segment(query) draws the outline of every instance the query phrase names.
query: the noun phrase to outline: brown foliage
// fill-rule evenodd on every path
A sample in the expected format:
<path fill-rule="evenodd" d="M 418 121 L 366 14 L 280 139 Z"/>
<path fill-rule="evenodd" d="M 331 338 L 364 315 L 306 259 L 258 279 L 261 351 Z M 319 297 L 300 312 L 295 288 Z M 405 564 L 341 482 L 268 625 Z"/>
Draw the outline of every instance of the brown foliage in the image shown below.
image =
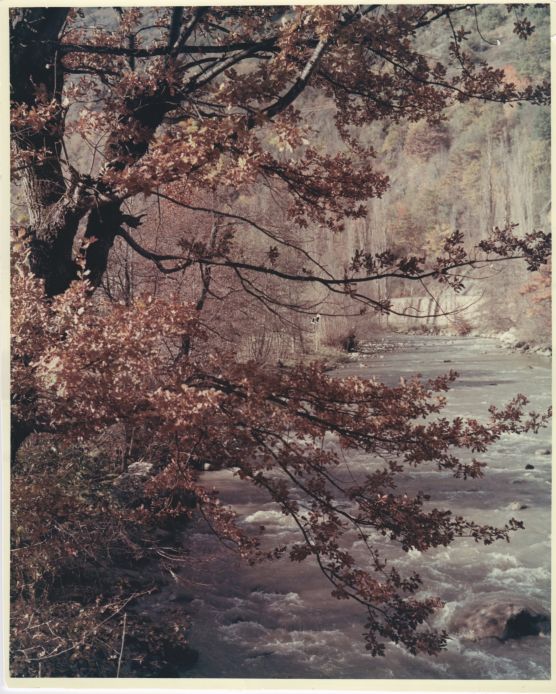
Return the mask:
<path fill-rule="evenodd" d="M 483 452 L 504 433 L 536 430 L 546 419 L 532 414 L 524 420 L 525 397 L 519 396 L 502 411 L 491 407 L 489 423 L 439 417 L 444 404 L 443 393 L 456 374 L 425 382 L 414 379 L 392 388 L 373 380 L 353 378 L 330 379 L 318 363 L 273 371 L 209 352 L 191 308 L 167 299 L 139 299 L 130 306 L 89 302 L 84 287 L 77 284 L 53 303 L 40 298 L 40 282 L 16 272 L 13 291 L 19 295 L 18 311 L 35 315 L 37 301 L 49 312 L 46 341 L 30 362 L 37 422 L 48 421 L 60 442 L 89 442 L 120 420 L 167 446 L 168 457 L 145 487 L 146 501 L 130 515 L 142 524 L 192 514 L 191 506 L 182 499 L 194 497 L 196 509 L 225 543 L 253 562 L 287 554 L 296 562 L 314 556 L 337 598 L 353 598 L 365 608 L 368 616 L 367 646 L 374 655 L 384 652 L 383 639 L 401 642 L 412 652 L 435 652 L 445 644 L 445 635 L 419 628 L 439 603 L 434 598 L 416 599 L 421 582 L 417 574 L 403 579 L 382 557 L 371 539 L 373 531 L 388 537 L 404 551 L 450 544 L 455 538 L 469 535 L 486 544 L 504 537 L 521 525 L 512 518 L 504 528 L 482 526 L 430 506 L 425 495 L 410 496 L 396 491 L 396 476 L 407 467 L 428 466 L 451 471 L 455 477 L 481 477 L 484 462 L 463 462 L 452 453 L 455 448 Z M 247 536 L 235 523 L 235 512 L 220 505 L 216 496 L 198 482 L 198 460 L 233 469 L 240 478 L 263 489 L 299 527 L 300 542 L 261 551 L 257 538 Z M 54 544 L 49 540 L 47 561 L 91 547 L 99 535 L 117 534 L 124 519 L 103 505 L 82 506 L 82 498 L 66 494 L 57 481 L 44 485 L 44 470 L 40 472 L 42 494 L 46 491 L 44 531 L 55 534 Z M 357 448 L 377 457 L 362 480 L 343 475 L 339 449 L 322 443 L 332 435 L 340 448 Z M 359 567 L 341 541 L 346 532 L 354 530 L 368 546 L 374 573 Z M 84 528 L 93 534 L 81 549 L 65 541 L 64 523 L 77 524 L 86 507 L 95 517 Z M 36 346 L 27 342 L 23 328 L 29 323 L 21 315 L 15 326 L 24 326 L 17 336 L 18 354 L 29 354 Z M 184 354 L 180 338 L 186 332 L 194 348 Z M 15 510 L 27 516 L 24 498 L 15 497 Z M 31 545 L 45 540 L 23 526 Z M 39 568 L 40 578 L 49 568 Z"/>
<path fill-rule="evenodd" d="M 11 636 L 10 649 L 11 671 L 14 676 L 43 677 L 63 676 L 114 677 L 119 670 L 118 661 L 124 616 L 126 620 L 127 636 L 121 674 L 125 676 L 176 675 L 173 651 L 180 648 L 182 659 L 193 657 L 185 639 L 186 619 L 182 613 L 174 616 L 178 623 L 161 628 L 139 608 L 142 598 L 157 590 L 163 582 L 169 549 L 163 552 L 154 517 L 126 507 L 118 502 L 111 490 L 116 475 L 114 462 L 82 446 L 66 446 L 56 438 L 38 440 L 25 448 L 12 475 L 11 492 Z M 175 557 L 180 557 L 177 544 Z"/>
<path fill-rule="evenodd" d="M 113 672 L 114 629 L 105 630 L 139 592 L 132 586 L 108 581 L 115 564 L 147 559 L 151 528 L 201 515 L 226 544 L 252 562 L 286 555 L 295 562 L 313 557 L 332 586 L 333 597 L 358 601 L 367 617 L 365 640 L 371 654 L 383 654 L 386 642 L 402 643 L 411 653 L 435 653 L 445 645 L 446 635 L 428 629 L 427 620 L 440 601 L 420 595 L 419 575 L 401 576 L 380 554 L 371 537 L 388 537 L 402 551 L 447 545 L 464 535 L 489 544 L 521 526 L 513 518 L 502 528 L 479 525 L 432 506 L 425 494 L 410 496 L 397 489 L 397 477 L 406 467 L 429 466 L 462 477 L 480 477 L 484 463 L 453 452 L 482 453 L 504 433 L 536 430 L 546 418 L 524 414 L 526 399 L 519 395 L 503 410 L 492 409 L 486 423 L 440 416 L 453 374 L 425 383 L 416 378 L 391 388 L 373 380 L 329 378 L 322 363 L 278 369 L 265 368 L 267 332 L 259 330 L 252 361 L 243 360 L 202 314 L 208 297 L 242 293 L 278 319 L 282 309 L 312 316 L 320 303 L 289 295 L 289 287 L 315 287 L 339 299 L 388 312 L 391 304 L 366 292 L 367 284 L 388 279 L 415 281 L 431 278 L 460 291 L 466 271 L 503 259 L 522 258 L 537 271 L 549 253 L 549 235 L 537 230 L 517 238 L 510 223 L 469 252 L 457 230 L 444 239 L 433 259 L 359 247 L 338 276 L 305 250 L 304 237 L 310 229 L 344 232 L 346 219 L 363 219 L 367 201 L 385 194 L 389 177 L 375 164 L 375 152 L 359 138 L 360 128 L 379 120 L 415 123 L 412 146 L 417 154 L 442 145 L 442 120 L 447 106 L 474 98 L 504 103 L 549 101 L 548 83 L 520 87 L 504 80 L 504 72 L 475 60 L 463 50 L 467 31 L 454 28 L 453 20 L 466 6 L 392 6 L 210 7 L 119 10 L 111 29 L 91 25 L 91 8 L 18 8 L 10 16 L 13 171 L 23 184 L 29 219 L 19 241 L 25 256 L 14 261 L 12 293 L 14 510 L 13 667 L 18 674 L 72 674 L 90 673 L 92 649 L 100 677 Z M 94 470 L 70 458 L 27 460 L 18 448 L 30 433 L 53 433 L 57 447 L 97 445 L 119 425 L 126 430 L 123 451 L 147 440 L 159 454 L 141 503 L 130 509 L 107 495 Z M 298 526 L 299 543 L 265 550 L 236 523 L 235 513 L 200 483 L 198 472 L 204 463 L 232 469 L 239 478 L 264 490 Z M 168 223 L 169 248 L 160 248 L 132 204 L 150 196 L 186 210 L 211 215 L 213 223 L 196 230 L 193 216 Z M 162 291 L 157 279 L 136 291 L 125 272 L 116 292 L 105 282 L 109 300 L 95 292 L 121 244 L 169 280 Z M 333 112 L 337 147 L 322 146 L 310 120 L 298 107 L 312 89 Z M 281 233 L 248 216 L 237 200 L 260 190 L 279 203 Z M 442 61 L 430 60 L 419 48 L 419 33 L 443 22 L 449 39 Z M 370 456 L 368 475 L 357 480 L 343 474 L 341 448 L 359 448 Z M 363 569 L 344 548 L 343 537 L 355 531 L 368 547 L 372 570 Z M 154 672 L 160 659 L 152 632 L 143 655 Z M 250 255 L 247 229 L 266 241 Z M 91 155 L 85 163 L 71 155 L 76 142 Z M 98 595 L 86 588 L 90 572 L 101 579 Z M 241 297 L 235 304 L 249 322 L 249 306 Z M 516 30 L 524 39 L 533 28 L 522 20 Z M 28 503 L 31 497 L 41 512 L 34 520 Z M 76 583 L 76 593 L 67 592 L 68 573 Z M 171 292 L 170 280 L 177 277 L 182 284 Z"/>

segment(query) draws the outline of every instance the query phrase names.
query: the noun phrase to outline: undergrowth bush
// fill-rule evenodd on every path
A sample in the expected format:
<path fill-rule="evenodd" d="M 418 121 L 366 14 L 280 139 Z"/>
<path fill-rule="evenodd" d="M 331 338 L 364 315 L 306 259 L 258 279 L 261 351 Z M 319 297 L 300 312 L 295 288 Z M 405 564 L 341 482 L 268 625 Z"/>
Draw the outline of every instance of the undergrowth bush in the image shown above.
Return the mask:
<path fill-rule="evenodd" d="M 141 609 L 141 599 L 158 590 L 164 582 L 169 555 L 184 556 L 179 542 L 161 528 L 165 518 L 160 508 L 129 508 L 118 502 L 112 490 L 119 462 L 92 455 L 76 446 L 60 451 L 51 446 L 47 436 L 22 448 L 12 475 L 11 534 L 11 675 L 17 677 L 45 677 L 66 676 L 93 677 L 178 675 L 176 660 L 185 665 L 194 661 L 194 652 L 188 648 L 185 633 L 187 622 L 184 614 L 162 630 L 154 618 Z M 188 510 L 170 503 L 174 520 L 186 519 Z M 163 559 L 160 545 L 166 546 Z"/>

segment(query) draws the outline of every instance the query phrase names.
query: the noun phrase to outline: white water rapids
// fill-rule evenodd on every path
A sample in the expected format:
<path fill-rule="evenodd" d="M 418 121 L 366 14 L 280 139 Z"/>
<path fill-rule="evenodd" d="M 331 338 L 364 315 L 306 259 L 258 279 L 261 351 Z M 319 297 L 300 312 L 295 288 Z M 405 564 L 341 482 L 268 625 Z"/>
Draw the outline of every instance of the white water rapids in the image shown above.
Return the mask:
<path fill-rule="evenodd" d="M 437 657 L 411 656 L 400 647 L 390 645 L 384 658 L 367 655 L 361 636 L 365 619 L 359 606 L 330 598 L 330 585 L 310 561 L 293 564 L 286 559 L 252 567 L 241 564 L 204 527 L 196 527 L 187 532 L 187 545 L 191 550 L 191 561 L 180 574 L 189 595 L 192 620 L 190 643 L 200 654 L 196 667 L 183 673 L 184 677 L 276 678 L 501 679 L 544 679 L 550 676 L 550 637 L 542 635 L 503 641 L 493 637 L 496 626 L 521 607 L 548 615 L 550 610 L 550 534 L 551 432 L 545 428 L 539 435 L 507 436 L 480 458 L 489 463 L 484 480 L 456 480 L 447 472 L 411 470 L 403 477 L 407 491 L 424 490 L 436 505 L 490 525 L 504 525 L 512 516 L 524 521 L 526 529 L 513 534 L 511 544 L 498 541 L 488 547 L 463 538 L 451 545 L 422 554 L 417 551 L 406 553 L 384 546 L 385 551 L 404 574 L 417 570 L 424 580 L 423 593 L 440 596 L 446 603 L 435 619 L 435 625 L 450 631 L 449 648 Z M 370 355 L 356 355 L 353 362 L 338 369 L 334 375 L 376 376 L 390 384 L 419 371 L 426 379 L 454 369 L 461 375 L 449 395 L 447 415 L 486 416 L 489 404 L 502 405 L 520 391 L 531 399 L 531 408 L 543 412 L 550 404 L 550 361 L 545 357 L 502 351 L 493 339 L 395 336 L 384 341 L 396 350 Z M 225 471 L 203 473 L 203 482 L 220 490 L 223 503 L 232 504 L 248 527 L 264 525 L 274 544 L 291 541 L 296 533 L 291 521 L 259 491 Z M 348 461 L 352 470 L 363 469 L 369 462 L 364 453 L 351 453 Z M 354 553 L 359 550 L 354 536 Z"/>

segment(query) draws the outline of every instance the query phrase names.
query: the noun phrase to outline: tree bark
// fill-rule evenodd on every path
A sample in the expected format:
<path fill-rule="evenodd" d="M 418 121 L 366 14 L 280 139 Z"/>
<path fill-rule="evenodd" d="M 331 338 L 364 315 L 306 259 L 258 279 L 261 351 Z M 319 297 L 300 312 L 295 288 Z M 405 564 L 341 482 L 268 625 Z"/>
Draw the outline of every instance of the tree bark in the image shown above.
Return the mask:
<path fill-rule="evenodd" d="M 45 280 L 45 292 L 50 297 L 63 293 L 77 276 L 77 266 L 73 259 L 73 243 L 82 213 L 67 201 L 63 200 L 45 210 L 44 218 L 39 225 L 30 227 L 30 251 L 29 262 L 31 271 L 38 277 Z"/>
<path fill-rule="evenodd" d="M 75 276 L 76 268 L 72 258 L 72 246 L 82 211 L 76 195 L 75 181 L 70 182 L 70 192 L 62 168 L 64 110 L 61 105 L 63 74 L 60 54 L 55 44 L 67 19 L 69 8 L 48 8 L 15 10 L 12 16 L 11 49 L 11 98 L 14 103 L 31 109 L 55 103 L 48 125 L 36 133 L 30 128 L 12 128 L 12 138 L 15 154 L 23 163 L 22 182 L 29 215 L 27 233 L 30 244 L 30 266 L 35 275 L 45 280 L 47 294 L 51 296 L 64 291 Z"/>
<path fill-rule="evenodd" d="M 12 469 L 17 464 L 17 453 L 23 443 L 33 431 L 33 428 L 29 422 L 23 422 L 12 416 L 11 420 L 10 443 L 10 460 Z"/>
<path fill-rule="evenodd" d="M 124 216 L 120 209 L 121 201 L 114 201 L 92 209 L 87 220 L 87 227 L 85 233 L 85 241 L 93 241 L 85 249 L 85 266 L 88 272 L 87 278 L 93 287 L 99 286 L 108 264 L 109 254 L 122 223 Z"/>

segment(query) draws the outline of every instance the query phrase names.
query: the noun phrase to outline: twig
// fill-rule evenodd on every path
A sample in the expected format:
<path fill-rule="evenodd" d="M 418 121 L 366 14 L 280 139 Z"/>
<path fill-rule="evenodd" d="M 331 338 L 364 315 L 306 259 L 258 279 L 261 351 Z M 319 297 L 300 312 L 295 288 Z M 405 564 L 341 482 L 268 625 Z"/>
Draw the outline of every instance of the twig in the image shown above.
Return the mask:
<path fill-rule="evenodd" d="M 118 662 L 117 669 L 116 678 L 119 678 L 122 659 L 124 647 L 126 630 L 126 623 L 127 613 L 124 613 L 123 621 L 123 625 L 121 645 Z"/>
<path fill-rule="evenodd" d="M 134 593 L 125 600 L 123 604 L 118 607 L 110 616 L 103 620 L 93 629 L 89 629 L 80 640 L 63 650 L 56 652 L 56 649 L 52 652 L 41 657 L 31 658 L 27 659 L 30 661 L 43 661 L 55 657 L 57 657 L 63 654 L 71 651 L 85 643 L 86 637 L 96 629 L 97 630 L 106 623 L 118 614 L 128 603 L 137 598 L 151 593 L 155 590 L 152 588 L 139 593 Z M 112 603 L 111 605 L 107 605 L 105 609 L 113 606 L 117 603 Z"/>

